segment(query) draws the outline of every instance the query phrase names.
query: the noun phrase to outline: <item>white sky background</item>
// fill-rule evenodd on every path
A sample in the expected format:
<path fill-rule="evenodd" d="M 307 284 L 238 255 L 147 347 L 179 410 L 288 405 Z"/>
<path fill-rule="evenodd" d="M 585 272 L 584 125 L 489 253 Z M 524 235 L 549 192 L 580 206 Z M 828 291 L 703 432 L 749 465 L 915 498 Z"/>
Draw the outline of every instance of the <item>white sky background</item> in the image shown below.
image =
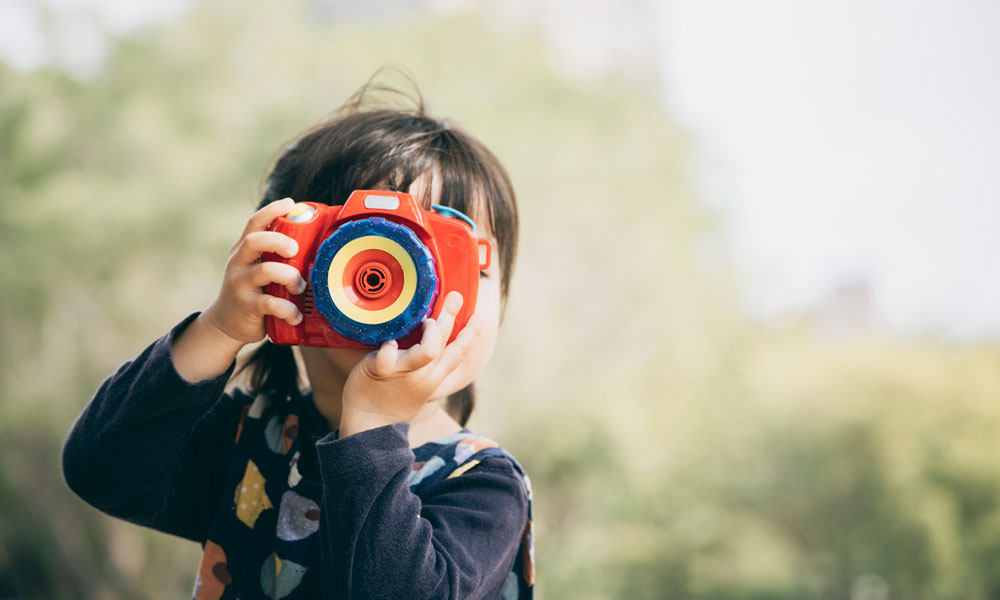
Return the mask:
<path fill-rule="evenodd" d="M 667 108 L 695 138 L 700 199 L 723 213 L 730 253 L 743 272 L 748 313 L 764 319 L 812 307 L 840 283 L 863 277 L 871 283 L 876 316 L 895 333 L 937 335 L 957 339 L 1000 338 L 1000 171 L 1000 3 L 989 0 L 844 0 L 832 3 L 785 0 L 614 0 L 549 0 L 543 4 L 523 3 L 538 20 L 556 23 L 542 28 L 563 51 L 580 55 L 577 64 L 594 66 L 605 54 L 621 68 L 635 63 L 636 23 L 648 28 L 650 15 L 636 13 L 657 6 L 656 32 Z M 90 15 L 81 19 L 62 19 L 56 47 L 46 48 L 35 0 L 0 0 L 0 59 L 19 69 L 32 69 L 55 58 L 80 74 L 99 69 L 106 52 L 102 31 L 121 33 L 168 20 L 187 10 L 192 0 L 145 3 L 126 0 L 43 0 L 49 10 Z M 430 5 L 471 5 L 475 0 L 433 0 Z"/>
<path fill-rule="evenodd" d="M 1000 3 L 989 0 L 852 0 L 819 3 L 790 0 L 672 0 L 660 10 L 662 71 L 669 109 L 696 138 L 702 199 L 722 211 L 728 222 L 732 254 L 744 271 L 749 312 L 763 318 L 810 306 L 841 282 L 862 276 L 871 282 L 876 316 L 894 332 L 964 339 L 1000 337 L 1000 132 Z"/>
<path fill-rule="evenodd" d="M 17 69 L 32 70 L 54 61 L 79 75 L 86 76 L 101 67 L 108 51 L 106 38 L 107 34 L 120 35 L 132 32 L 144 26 L 167 22 L 188 10 L 194 0 L 160 0 L 154 3 L 130 0 L 0 0 L 0 59 Z M 44 11 L 60 16 L 45 25 Z M 46 27 L 53 29 L 51 37 L 45 35 Z"/>

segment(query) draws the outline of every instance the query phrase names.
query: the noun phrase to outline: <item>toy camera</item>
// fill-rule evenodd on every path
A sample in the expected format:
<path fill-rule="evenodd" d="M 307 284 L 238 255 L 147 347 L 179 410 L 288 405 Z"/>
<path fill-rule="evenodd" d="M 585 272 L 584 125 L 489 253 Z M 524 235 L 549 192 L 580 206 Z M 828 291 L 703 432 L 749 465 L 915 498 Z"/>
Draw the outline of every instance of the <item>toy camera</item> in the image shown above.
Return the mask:
<path fill-rule="evenodd" d="M 454 290 L 461 292 L 464 300 L 451 335 L 452 341 L 475 311 L 480 271 L 489 267 L 492 251 L 490 241 L 477 237 L 474 223 L 458 210 L 436 205 L 430 211 L 422 210 L 410 194 L 377 190 L 356 190 L 341 207 L 308 202 L 298 203 L 286 216 L 277 218 L 269 227 L 298 241 L 299 253 L 290 259 L 268 252 L 260 260 L 288 263 L 298 269 L 308 283 L 305 293 L 293 296 L 281 284 L 268 284 L 266 293 L 295 302 L 305 319 L 295 327 L 270 315 L 265 318 L 268 335 L 273 343 L 311 346 L 371 349 L 390 339 L 397 339 L 402 349 L 419 343 L 423 318 L 439 316 L 445 295 Z"/>

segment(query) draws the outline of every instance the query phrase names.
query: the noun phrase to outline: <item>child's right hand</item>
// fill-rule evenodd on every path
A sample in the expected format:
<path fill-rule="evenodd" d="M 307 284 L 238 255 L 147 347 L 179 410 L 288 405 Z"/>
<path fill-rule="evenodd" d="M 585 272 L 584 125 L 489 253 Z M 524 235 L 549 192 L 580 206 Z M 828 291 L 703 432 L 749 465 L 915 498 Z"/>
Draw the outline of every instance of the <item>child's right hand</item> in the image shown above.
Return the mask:
<path fill-rule="evenodd" d="M 264 206 L 250 218 L 241 236 L 233 246 L 224 274 L 221 289 L 217 298 L 201 315 L 214 327 L 234 340 L 245 344 L 260 341 L 266 336 L 264 316 L 272 315 L 295 326 L 304 318 L 296 305 L 291 301 L 266 294 L 262 288 L 271 283 L 283 284 L 292 294 L 300 294 L 306 290 L 306 282 L 296 268 L 284 263 L 270 261 L 258 262 L 264 252 L 272 252 L 290 259 L 298 253 L 298 245 L 293 239 L 281 233 L 266 230 L 273 220 L 288 213 L 295 205 L 292 199 L 286 198 Z"/>

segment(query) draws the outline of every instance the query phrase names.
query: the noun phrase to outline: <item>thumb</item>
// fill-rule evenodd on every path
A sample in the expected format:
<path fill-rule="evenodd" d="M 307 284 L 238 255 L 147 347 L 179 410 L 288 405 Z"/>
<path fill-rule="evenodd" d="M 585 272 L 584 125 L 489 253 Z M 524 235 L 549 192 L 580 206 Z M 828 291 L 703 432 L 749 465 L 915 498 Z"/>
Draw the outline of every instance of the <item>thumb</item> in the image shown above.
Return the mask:
<path fill-rule="evenodd" d="M 398 354 L 398 344 L 395 339 L 385 341 L 374 356 L 373 373 L 376 375 L 384 375 L 392 372 L 396 363 Z"/>

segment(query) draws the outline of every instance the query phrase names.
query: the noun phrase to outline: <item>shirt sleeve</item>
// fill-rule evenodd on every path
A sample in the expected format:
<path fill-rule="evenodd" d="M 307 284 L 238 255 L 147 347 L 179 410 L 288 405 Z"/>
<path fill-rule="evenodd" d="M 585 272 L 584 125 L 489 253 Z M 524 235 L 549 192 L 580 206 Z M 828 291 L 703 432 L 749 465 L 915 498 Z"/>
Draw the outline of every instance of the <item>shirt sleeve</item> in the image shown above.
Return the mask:
<path fill-rule="evenodd" d="M 196 383 L 187 382 L 177 373 L 172 360 L 171 345 L 176 336 L 195 319 L 195 312 L 104 381 L 73 425 L 63 445 L 62 458 L 63 475 L 69 488 L 87 502 L 107 514 L 188 539 L 203 542 L 221 487 L 225 470 L 233 451 L 235 434 L 244 401 L 223 392 L 235 364 L 217 378 Z"/>
<path fill-rule="evenodd" d="M 414 456 L 408 446 L 408 422 L 372 429 L 338 440 L 333 433 L 316 443 L 323 485 L 323 504 L 320 510 L 323 587 L 326 597 L 442 599 L 498 597 L 513 565 L 527 518 L 528 496 L 510 461 L 502 457 L 490 457 L 461 475 L 438 483 L 421 498 L 411 492 L 407 481 Z"/>

